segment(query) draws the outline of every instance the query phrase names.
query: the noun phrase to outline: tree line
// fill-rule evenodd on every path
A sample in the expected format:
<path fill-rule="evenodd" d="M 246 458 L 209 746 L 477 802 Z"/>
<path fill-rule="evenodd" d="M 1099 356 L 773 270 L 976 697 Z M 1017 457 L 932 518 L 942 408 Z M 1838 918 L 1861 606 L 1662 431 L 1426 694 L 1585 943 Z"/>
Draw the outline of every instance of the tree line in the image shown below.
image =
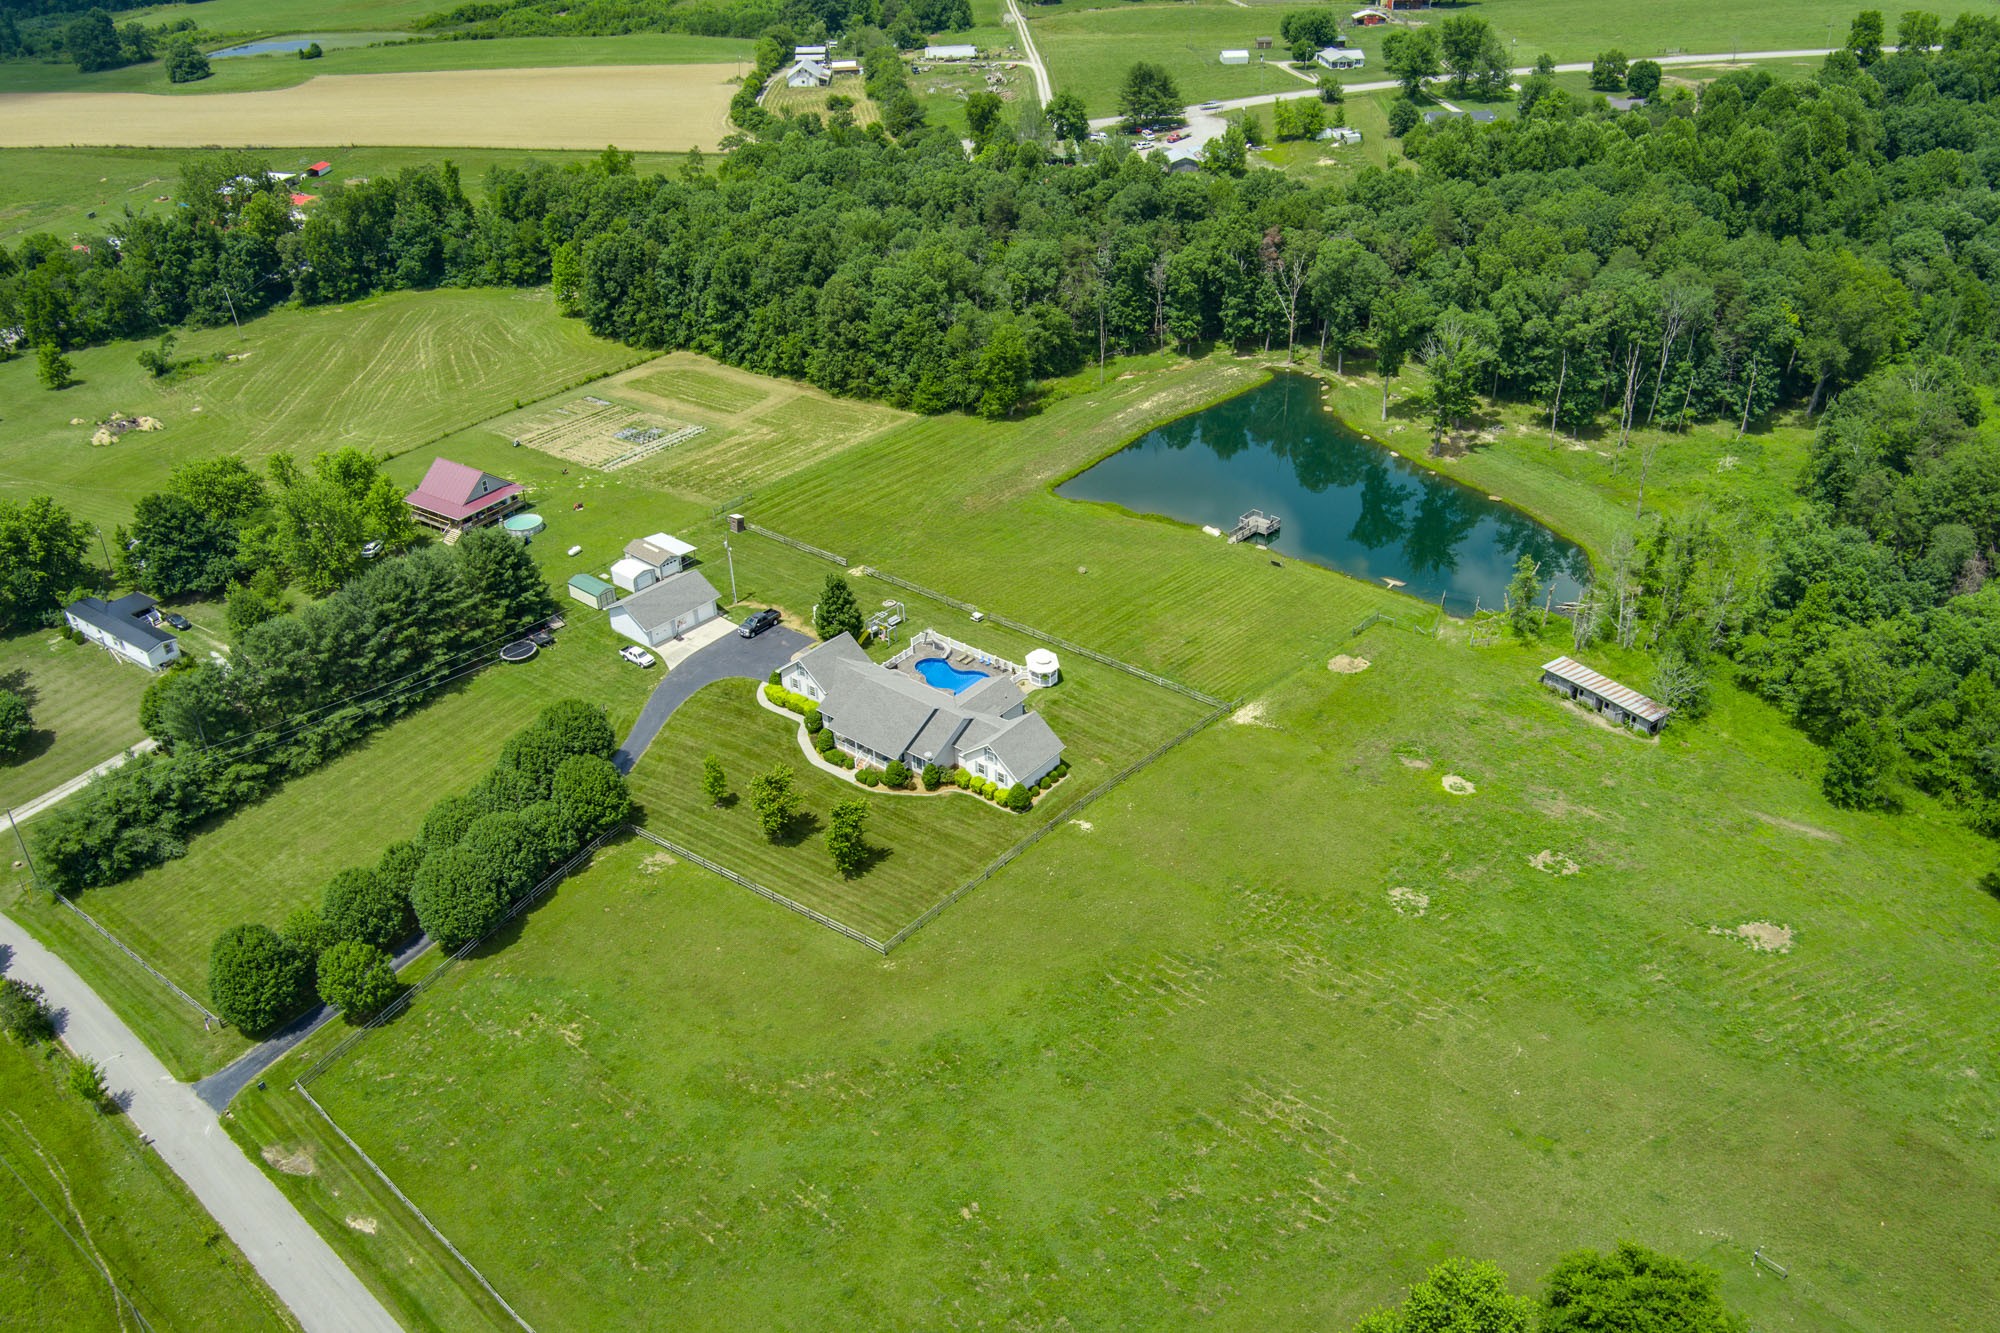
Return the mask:
<path fill-rule="evenodd" d="M 609 760 L 617 740 L 602 708 L 578 699 L 552 703 L 526 728 L 511 738 L 488 773 L 468 792 L 443 798 L 426 814 L 416 838 L 389 844 L 374 865 L 344 868 L 327 882 L 318 902 L 297 906 L 278 929 L 255 922 L 222 930 L 211 947 L 209 991 L 220 1015 L 250 1036 L 266 1034 L 317 999 L 360 1021 L 375 1013 L 399 993 L 390 954 L 419 928 L 448 951 L 484 937 L 529 890 L 591 840 L 625 822 L 631 810 L 626 781 Z"/>
<path fill-rule="evenodd" d="M 238 638 L 227 665 L 187 659 L 151 684 L 141 702 L 140 721 L 162 747 L 100 777 L 34 827 L 36 865 L 54 888 L 67 892 L 112 883 L 185 853 L 188 838 L 202 822 L 255 799 L 279 783 L 316 768 L 362 737 L 419 706 L 429 690 L 490 660 L 502 642 L 554 613 L 556 605 L 525 547 L 496 529 L 479 529 L 452 546 L 425 546 L 402 558 L 380 560 L 324 599 L 249 626 Z"/>

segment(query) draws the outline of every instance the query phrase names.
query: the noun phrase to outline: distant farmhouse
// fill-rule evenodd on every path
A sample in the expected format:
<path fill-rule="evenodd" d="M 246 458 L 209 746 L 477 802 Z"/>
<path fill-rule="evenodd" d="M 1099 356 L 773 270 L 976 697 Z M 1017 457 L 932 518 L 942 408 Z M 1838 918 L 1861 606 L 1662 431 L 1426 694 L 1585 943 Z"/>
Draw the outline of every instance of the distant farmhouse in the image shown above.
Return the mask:
<path fill-rule="evenodd" d="M 1330 70 L 1343 70 L 1365 67 L 1366 55 L 1362 50 L 1334 46 L 1321 49 L 1315 56 L 1315 63 Z"/>
<path fill-rule="evenodd" d="M 434 461 L 417 488 L 404 497 L 416 521 L 443 531 L 474 528 L 494 522 L 525 503 L 522 486 L 477 469 L 439 457 Z"/>
<path fill-rule="evenodd" d="M 986 674 L 955 691 L 930 684 L 921 676 L 873 662 L 849 634 L 842 634 L 807 652 L 780 670 L 782 687 L 814 701 L 837 746 L 859 762 L 881 768 L 898 759 L 916 771 L 933 762 L 942 768 L 962 767 L 975 776 L 1005 787 L 1034 785 L 1061 763 L 1064 746 L 1044 719 L 1026 709 L 1022 689 L 1007 674 Z M 980 675 L 968 670 L 953 675 Z"/>
<path fill-rule="evenodd" d="M 795 88 L 825 87 L 831 80 L 831 69 L 823 60 L 800 56 L 785 77 L 787 86 Z"/>
<path fill-rule="evenodd" d="M 159 627 L 158 605 L 149 595 L 135 592 L 111 602 L 89 596 L 64 607 L 65 624 L 117 656 L 152 670 L 160 670 L 179 659 L 181 652 L 175 635 Z"/>

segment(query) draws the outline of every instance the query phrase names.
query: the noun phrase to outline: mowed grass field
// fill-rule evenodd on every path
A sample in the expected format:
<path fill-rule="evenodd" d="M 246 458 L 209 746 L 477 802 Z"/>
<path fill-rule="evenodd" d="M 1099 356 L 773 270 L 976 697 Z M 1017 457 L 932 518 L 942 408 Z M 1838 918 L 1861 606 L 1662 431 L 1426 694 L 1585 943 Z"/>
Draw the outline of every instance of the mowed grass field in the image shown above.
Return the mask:
<path fill-rule="evenodd" d="M 0 363 L 0 402 L 5 402 L 9 447 L 0 458 L 0 493 L 14 500 L 50 493 L 79 516 L 108 530 L 128 520 L 139 497 L 162 488 L 174 465 L 193 459 L 233 453 L 254 464 L 281 449 L 304 461 L 321 451 L 351 445 L 381 453 L 402 453 L 451 430 L 633 362 L 633 350 L 592 336 L 579 321 L 558 317 L 546 290 L 484 290 L 391 294 L 344 306 L 281 310 L 243 325 L 185 332 L 176 354 L 201 358 L 218 351 L 243 358 L 163 389 L 134 360 L 145 344 L 124 342 L 70 352 L 78 384 L 54 393 L 39 385 L 32 357 Z M 108 449 L 90 446 L 91 424 L 116 411 L 157 416 L 167 427 L 161 432 L 129 434 Z"/>
<path fill-rule="evenodd" d="M 24 752 L 0 764 L 0 811 L 26 803 L 144 739 L 137 717 L 138 702 L 152 678 L 138 667 L 116 660 L 100 648 L 72 644 L 53 629 L 0 638 L 0 688 L 20 696 L 30 706 L 35 732 Z"/>
<path fill-rule="evenodd" d="M 147 148 L 0 149 L 0 242 L 12 243 L 29 234 L 48 231 L 61 238 L 105 232 L 128 209 L 137 214 L 163 215 L 173 208 L 182 164 L 191 154 L 187 150 Z M 495 166 L 521 166 L 533 160 L 564 163 L 597 156 L 593 153 L 501 149 L 327 148 L 273 151 L 264 156 L 271 170 L 297 172 L 322 159 L 334 162 L 333 181 L 354 182 L 389 175 L 407 167 L 428 167 L 448 158 L 460 169 L 462 189 L 475 201 L 483 196 L 489 170 Z M 676 174 L 685 154 L 635 154 L 635 172 Z M 320 188 L 308 181 L 306 191 L 317 193 Z"/>
<path fill-rule="evenodd" d="M 848 111 L 857 126 L 865 127 L 880 121 L 880 109 L 874 101 L 866 96 L 863 81 L 858 77 L 844 77 L 823 88 L 795 88 L 785 85 L 781 77 L 765 94 L 763 106 L 774 115 L 818 114 L 824 122 L 829 116 L 828 99 L 834 96 L 848 97 L 854 104 Z"/>
<path fill-rule="evenodd" d="M 65 1088 L 48 1049 L 31 1050 L 0 1040 L 0 1223 L 0 1307 L 10 1328 L 122 1331 L 136 1327 L 131 1308 L 153 1329 L 266 1330 L 298 1326 L 164 1161 L 119 1117 L 98 1114 Z"/>
<path fill-rule="evenodd" d="M 1259 63 L 1253 49 L 1251 64 L 1225 67 L 1218 59 L 1222 48 L 1253 48 L 1257 35 L 1277 36 L 1276 13 L 1250 11 L 1231 5 L 1127 5 L 1117 9 L 1069 10 L 1043 17 L 1035 6 L 1026 9 L 1031 32 L 1056 92 L 1077 92 L 1092 117 L 1118 114 L 1118 93 L 1128 69 L 1140 59 L 1162 66 L 1171 74 L 1187 102 L 1294 91 L 1307 86 L 1275 64 L 1290 57 L 1279 48 L 1262 53 L 1268 63 Z"/>
<path fill-rule="evenodd" d="M 1982 1329 L 2000 1293 L 1984 1257 L 1997 1244 L 1994 1057 L 2000 1031 L 1981 978 L 2000 927 L 2000 906 L 1973 885 L 1989 849 L 1923 804 L 1899 818 L 1838 813 L 1818 797 L 1814 753 L 1767 709 L 1724 686 L 1709 723 L 1649 744 L 1569 710 L 1535 683 L 1551 644 L 1482 649 L 1379 627 L 1351 645 L 1373 665 L 1353 676 L 1307 661 L 1258 694 L 1259 720 L 1213 727 L 1141 774 L 885 959 L 639 845 L 609 848 L 490 953 L 466 965 L 314 1083 L 316 1095 L 533 1323 L 615 1328 L 680 1323 L 911 1327 L 951 1322 L 1342 1327 L 1449 1252 L 1495 1258 L 1527 1287 L 1562 1250 L 1630 1237 L 1714 1265 L 1757 1329 Z M 239 1108 L 251 1141 L 296 1150 L 310 1128 L 276 1078 Z M 333 1227 L 337 1243 L 381 1263 L 409 1243 Z M 317 1179 L 287 1182 L 322 1215 L 342 1207 Z M 1768 953 L 1736 932 L 1758 921 L 1780 928 Z M 1789 1282 L 1755 1273 L 1753 1247 L 1790 1268 Z M 1444 774 L 1471 780 L 1474 795 L 1447 794 Z"/>
<path fill-rule="evenodd" d="M 450 147 L 591 149 L 614 143 L 637 150 L 671 152 L 714 147 L 730 131 L 726 111 L 741 66 L 734 63 L 631 65 L 521 69 L 463 68 L 420 72 L 324 75 L 292 88 L 166 98 L 137 92 L 0 92 L 0 147 L 90 144 L 193 147 L 224 143 L 280 147 L 321 146 L 332 123 L 349 142 Z"/>
<path fill-rule="evenodd" d="M 170 83 L 162 60 L 85 74 L 68 62 L 0 61 L 0 93 L 88 92 L 99 93 L 132 92 L 190 97 L 290 88 L 320 77 L 437 71 L 739 63 L 746 74 L 754 59 L 753 44 L 746 40 L 657 33 L 581 38 L 507 38 L 473 41 L 409 41 L 407 34 L 383 33 L 325 42 L 321 58 L 304 62 L 291 52 L 214 59 L 207 79 L 181 84 Z"/>

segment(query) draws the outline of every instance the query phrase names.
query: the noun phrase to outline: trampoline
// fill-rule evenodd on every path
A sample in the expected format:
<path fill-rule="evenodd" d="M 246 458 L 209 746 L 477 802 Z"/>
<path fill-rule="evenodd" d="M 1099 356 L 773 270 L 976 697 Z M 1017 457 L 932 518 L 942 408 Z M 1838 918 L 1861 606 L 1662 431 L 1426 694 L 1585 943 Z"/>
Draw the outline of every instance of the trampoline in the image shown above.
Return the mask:
<path fill-rule="evenodd" d="M 500 651 L 501 658 L 508 662 L 524 662 L 534 657 L 539 650 L 537 644 L 531 640 L 524 639 L 506 644 Z"/>

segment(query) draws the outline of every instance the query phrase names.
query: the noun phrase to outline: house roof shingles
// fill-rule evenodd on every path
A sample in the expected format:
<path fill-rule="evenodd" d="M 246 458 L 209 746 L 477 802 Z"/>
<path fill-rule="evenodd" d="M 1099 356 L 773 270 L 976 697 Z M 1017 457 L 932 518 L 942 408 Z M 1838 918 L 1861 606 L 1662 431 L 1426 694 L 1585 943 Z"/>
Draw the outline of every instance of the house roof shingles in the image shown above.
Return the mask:
<path fill-rule="evenodd" d="M 156 607 L 154 600 L 142 593 L 133 593 L 110 604 L 96 597 L 87 597 L 65 607 L 66 612 L 82 622 L 147 652 L 174 640 L 174 634 L 155 627 L 141 617 Z"/>
<path fill-rule="evenodd" d="M 644 538 L 635 539 L 626 545 L 624 552 L 627 557 L 641 560 L 656 567 L 692 554 L 698 548 L 665 533 L 656 533 Z"/>
<path fill-rule="evenodd" d="M 612 611 L 625 611 L 650 634 L 668 626 L 684 615 L 718 599 L 719 593 L 698 571 L 688 570 L 663 578 L 613 604 Z"/>
<path fill-rule="evenodd" d="M 438 456 L 417 488 L 406 496 L 406 502 L 412 506 L 454 521 L 474 516 L 521 493 L 521 485 L 468 466 Z"/>

